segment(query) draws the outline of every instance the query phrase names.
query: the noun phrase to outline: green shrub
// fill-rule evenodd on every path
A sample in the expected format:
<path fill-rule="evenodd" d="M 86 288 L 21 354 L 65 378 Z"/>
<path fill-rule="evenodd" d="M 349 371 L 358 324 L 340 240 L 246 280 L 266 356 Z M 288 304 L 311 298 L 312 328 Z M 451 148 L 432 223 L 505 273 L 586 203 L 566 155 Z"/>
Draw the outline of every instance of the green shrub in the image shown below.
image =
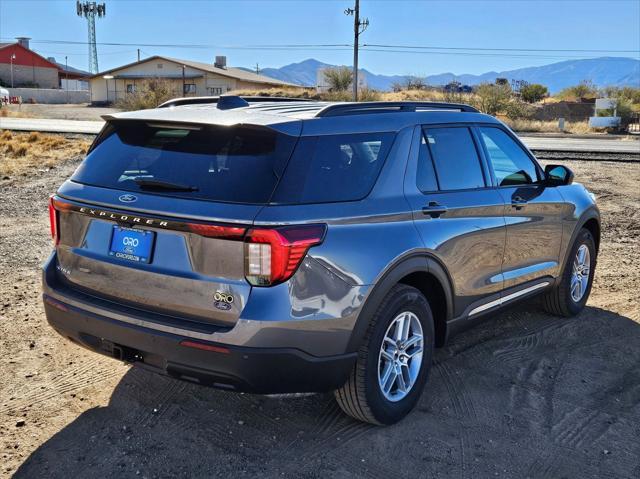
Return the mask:
<path fill-rule="evenodd" d="M 480 111 L 490 115 L 494 115 L 504 111 L 511 99 L 512 93 L 511 88 L 507 85 L 502 85 L 486 83 L 483 83 L 476 87 L 475 93 L 474 104 Z"/>
<path fill-rule="evenodd" d="M 116 107 L 126 111 L 154 108 L 168 100 L 181 96 L 175 89 L 170 82 L 162 79 L 157 78 L 145 80 L 142 84 L 134 93 L 127 93 L 125 97 L 116 102 Z"/>
<path fill-rule="evenodd" d="M 598 91 L 594 84 L 589 80 L 584 80 L 577 85 L 566 88 L 560 91 L 556 96 L 560 99 L 570 101 L 578 101 L 582 99 L 595 99 L 598 95 Z"/>
<path fill-rule="evenodd" d="M 531 119 L 533 116 L 536 108 L 529 104 L 518 100 L 513 98 L 513 100 L 505 104 L 501 111 L 503 113 L 510 119 Z"/>
<path fill-rule="evenodd" d="M 528 84 L 520 89 L 520 93 L 522 100 L 528 103 L 535 103 L 540 101 L 546 97 L 549 93 L 547 87 L 541 84 Z"/>
<path fill-rule="evenodd" d="M 330 91 L 335 92 L 347 91 L 352 83 L 353 77 L 353 71 L 349 68 L 344 66 L 342 67 L 328 68 L 324 70 L 323 74 Z"/>

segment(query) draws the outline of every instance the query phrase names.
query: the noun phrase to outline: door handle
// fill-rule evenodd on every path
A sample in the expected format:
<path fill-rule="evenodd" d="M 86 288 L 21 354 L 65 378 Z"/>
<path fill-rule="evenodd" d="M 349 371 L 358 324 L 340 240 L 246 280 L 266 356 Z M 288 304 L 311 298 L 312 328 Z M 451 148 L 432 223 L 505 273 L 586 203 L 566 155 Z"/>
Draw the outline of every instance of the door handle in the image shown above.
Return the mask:
<path fill-rule="evenodd" d="M 442 205 L 435 201 L 430 201 L 427 205 L 422 208 L 423 215 L 428 215 L 432 218 L 438 218 L 447 212 L 447 207 Z"/>

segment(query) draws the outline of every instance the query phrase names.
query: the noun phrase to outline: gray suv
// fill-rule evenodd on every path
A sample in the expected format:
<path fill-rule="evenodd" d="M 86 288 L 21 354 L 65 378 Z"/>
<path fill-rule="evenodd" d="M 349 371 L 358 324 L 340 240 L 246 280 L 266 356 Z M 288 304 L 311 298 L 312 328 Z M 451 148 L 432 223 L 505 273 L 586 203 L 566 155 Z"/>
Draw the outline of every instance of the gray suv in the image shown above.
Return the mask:
<path fill-rule="evenodd" d="M 540 294 L 548 311 L 566 317 L 580 313 L 589 296 L 600 238 L 600 218 L 593 197 L 564 166 L 541 167 L 533 155 L 503 123 L 466 105 L 419 102 L 330 103 L 227 96 L 173 100 L 156 109 L 110 115 L 82 164 L 49 201 L 54 251 L 44 267 L 43 300 L 49 324 L 64 337 L 89 349 L 180 379 L 235 391 L 273 393 L 333 391 L 341 409 L 354 418 L 376 424 L 391 424 L 403 418 L 417 403 L 430 373 L 433 351 L 455 333 L 517 301 Z"/>

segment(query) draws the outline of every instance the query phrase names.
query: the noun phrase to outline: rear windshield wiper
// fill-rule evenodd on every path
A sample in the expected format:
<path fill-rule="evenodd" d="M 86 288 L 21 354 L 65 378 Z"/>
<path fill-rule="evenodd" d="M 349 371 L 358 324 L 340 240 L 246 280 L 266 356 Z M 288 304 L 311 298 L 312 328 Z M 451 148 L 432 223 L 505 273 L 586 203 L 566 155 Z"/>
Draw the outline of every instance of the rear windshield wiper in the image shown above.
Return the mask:
<path fill-rule="evenodd" d="M 161 180 L 145 178 L 137 178 L 133 181 L 142 188 L 145 189 L 168 190 L 171 191 L 196 191 L 199 189 L 197 187 L 193 186 L 170 182 Z"/>

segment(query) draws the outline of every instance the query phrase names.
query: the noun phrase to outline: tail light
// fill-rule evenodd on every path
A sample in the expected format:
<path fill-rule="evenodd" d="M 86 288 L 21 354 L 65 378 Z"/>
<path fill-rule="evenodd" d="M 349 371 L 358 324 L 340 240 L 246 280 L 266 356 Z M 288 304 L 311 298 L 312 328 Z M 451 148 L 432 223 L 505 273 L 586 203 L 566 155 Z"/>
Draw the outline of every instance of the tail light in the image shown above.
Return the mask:
<path fill-rule="evenodd" d="M 269 286 L 286 281 L 295 273 L 310 247 L 319 244 L 323 241 L 327 225 L 297 225 L 266 229 L 258 228 L 250 229 L 245 237 L 245 275 L 250 284 L 257 286 Z"/>
<path fill-rule="evenodd" d="M 59 242 L 59 234 L 58 213 L 55 207 L 55 201 L 52 195 L 49 200 L 49 210 L 50 230 L 52 239 L 55 245 L 57 246 Z"/>
<path fill-rule="evenodd" d="M 49 208 L 50 231 L 54 246 L 58 245 L 60 241 L 60 211 L 67 211 L 71 208 L 71 204 L 64 202 L 59 199 L 54 195 L 52 195 L 49 200 L 48 208 Z"/>
<path fill-rule="evenodd" d="M 207 224 L 191 223 L 187 225 L 190 232 L 206 237 L 223 239 L 234 240 L 242 240 L 246 232 L 246 228 L 241 226 L 236 226 L 212 224 Z"/>

